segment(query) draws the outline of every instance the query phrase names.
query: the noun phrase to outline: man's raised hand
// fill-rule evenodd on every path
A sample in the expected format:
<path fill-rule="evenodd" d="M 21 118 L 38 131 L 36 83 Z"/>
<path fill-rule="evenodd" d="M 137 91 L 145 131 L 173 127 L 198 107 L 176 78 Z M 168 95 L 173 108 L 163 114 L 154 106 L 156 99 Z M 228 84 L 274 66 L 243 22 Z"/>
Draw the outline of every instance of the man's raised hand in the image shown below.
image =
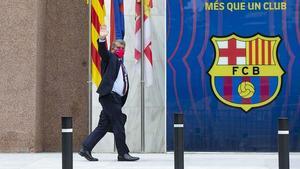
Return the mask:
<path fill-rule="evenodd" d="M 109 33 L 107 30 L 107 26 L 106 25 L 102 25 L 100 28 L 99 37 L 99 39 L 104 40 L 106 39 L 106 35 L 107 37 Z"/>

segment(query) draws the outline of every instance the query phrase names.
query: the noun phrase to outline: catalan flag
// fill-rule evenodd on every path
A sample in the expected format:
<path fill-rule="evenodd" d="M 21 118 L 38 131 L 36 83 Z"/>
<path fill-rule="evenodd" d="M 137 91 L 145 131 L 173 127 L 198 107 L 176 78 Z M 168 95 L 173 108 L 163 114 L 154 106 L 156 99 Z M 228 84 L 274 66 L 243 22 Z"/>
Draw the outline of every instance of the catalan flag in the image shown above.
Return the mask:
<path fill-rule="evenodd" d="M 144 37 L 144 46 L 145 62 L 145 85 L 148 86 L 152 85 L 153 81 L 153 67 L 152 56 L 152 52 L 151 45 L 152 47 L 151 40 L 151 33 L 150 16 L 151 8 L 153 7 L 152 0 L 144 0 L 144 27 L 144 33 L 143 31 Z M 135 37 L 136 35 L 135 58 L 138 63 L 140 61 L 142 49 L 141 48 L 141 33 L 142 35 L 141 28 L 141 0 L 136 0 L 136 20 Z"/>
<path fill-rule="evenodd" d="M 250 65 L 274 65 L 274 57 L 273 59 L 274 54 L 274 50 L 275 40 L 266 40 L 258 38 L 254 39 L 254 40 L 246 42 L 246 48 L 247 64 Z"/>
<path fill-rule="evenodd" d="M 124 39 L 125 32 L 124 15 L 124 7 L 123 0 L 111 0 L 111 10 L 110 31 L 110 43 L 111 45 L 113 41 L 117 39 Z"/>
<path fill-rule="evenodd" d="M 91 0 L 91 48 L 92 68 L 92 81 L 97 87 L 99 86 L 102 79 L 100 72 L 101 72 L 100 61 L 101 63 L 100 57 L 98 51 L 98 47 L 97 40 L 99 36 L 100 28 L 101 25 L 105 25 L 105 21 L 104 18 L 106 14 L 104 3 L 104 0 Z"/>

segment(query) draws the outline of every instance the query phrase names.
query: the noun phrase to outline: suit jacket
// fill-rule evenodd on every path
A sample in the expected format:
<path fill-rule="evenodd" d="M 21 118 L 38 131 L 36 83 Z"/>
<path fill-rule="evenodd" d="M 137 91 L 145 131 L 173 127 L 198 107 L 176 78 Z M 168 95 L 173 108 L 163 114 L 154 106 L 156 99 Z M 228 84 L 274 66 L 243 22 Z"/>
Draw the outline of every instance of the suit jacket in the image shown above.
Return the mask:
<path fill-rule="evenodd" d="M 102 80 L 97 90 L 97 93 L 99 93 L 99 97 L 102 97 L 111 93 L 113 88 L 114 83 L 118 75 L 120 67 L 120 62 L 117 56 L 112 53 L 107 49 L 106 42 L 100 42 L 98 38 L 98 52 L 101 58 L 102 58 L 101 65 L 101 72 Z M 128 90 L 127 91 L 123 97 L 122 98 L 122 107 L 125 103 L 127 98 L 128 92 Z M 128 88 L 129 90 L 129 82 L 127 79 L 128 84 Z"/>

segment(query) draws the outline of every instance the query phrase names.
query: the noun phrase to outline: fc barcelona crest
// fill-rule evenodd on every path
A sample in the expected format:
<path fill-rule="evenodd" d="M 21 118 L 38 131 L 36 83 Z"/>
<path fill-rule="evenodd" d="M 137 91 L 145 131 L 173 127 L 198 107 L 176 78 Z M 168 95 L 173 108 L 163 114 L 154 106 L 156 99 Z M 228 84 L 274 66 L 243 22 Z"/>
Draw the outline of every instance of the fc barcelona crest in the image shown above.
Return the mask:
<path fill-rule="evenodd" d="M 212 37 L 211 40 L 215 49 L 215 57 L 214 62 L 209 71 L 211 78 L 211 85 L 214 93 L 219 100 L 225 104 L 234 107 L 240 108 L 247 112 L 248 111 L 253 108 L 264 106 L 273 101 L 277 96 L 281 88 L 282 78 L 284 72 L 279 63 L 277 55 L 277 51 L 280 40 L 280 36 L 268 37 L 258 34 L 251 37 L 240 37 L 234 34 L 231 35 L 226 37 Z"/>

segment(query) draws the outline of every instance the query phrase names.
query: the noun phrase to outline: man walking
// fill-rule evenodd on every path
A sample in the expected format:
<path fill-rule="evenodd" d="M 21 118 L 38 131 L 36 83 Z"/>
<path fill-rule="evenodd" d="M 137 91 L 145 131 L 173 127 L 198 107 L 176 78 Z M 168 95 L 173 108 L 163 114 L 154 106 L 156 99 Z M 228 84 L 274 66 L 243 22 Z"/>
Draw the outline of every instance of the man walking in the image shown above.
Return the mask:
<path fill-rule="evenodd" d="M 101 70 L 102 80 L 96 92 L 99 93 L 99 101 L 103 109 L 101 113 L 98 125 L 92 132 L 84 141 L 82 144 L 82 147 L 79 154 L 85 158 L 90 161 L 98 161 L 97 158 L 92 157 L 91 152 L 94 147 L 104 136 L 108 132 L 113 132 L 116 145 L 118 153 L 118 161 L 135 161 L 140 159 L 137 157 L 133 157 L 129 155 L 129 150 L 126 144 L 125 133 L 125 129 L 124 127 L 127 117 L 121 110 L 126 101 L 128 93 L 129 85 L 128 77 L 127 72 L 123 63 L 123 58 L 125 50 L 125 41 L 121 40 L 117 40 L 112 43 L 111 47 L 111 51 L 107 51 L 106 41 L 106 37 L 108 33 L 106 26 L 101 26 L 100 33 L 98 41 L 98 50 L 99 54 L 102 59 L 101 66 Z"/>

